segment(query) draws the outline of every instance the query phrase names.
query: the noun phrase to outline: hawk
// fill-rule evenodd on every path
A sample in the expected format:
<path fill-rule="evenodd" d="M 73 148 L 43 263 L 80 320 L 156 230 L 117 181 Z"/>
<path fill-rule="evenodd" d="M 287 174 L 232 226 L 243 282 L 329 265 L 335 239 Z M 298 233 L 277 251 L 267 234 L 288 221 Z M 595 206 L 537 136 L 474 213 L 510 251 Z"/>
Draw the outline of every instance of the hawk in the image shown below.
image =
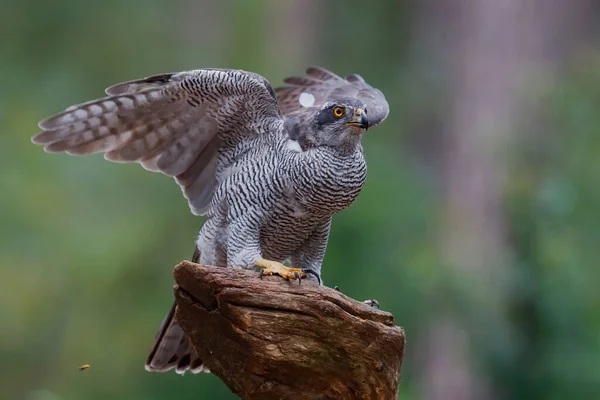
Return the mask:
<path fill-rule="evenodd" d="M 333 214 L 350 206 L 361 191 L 366 178 L 366 165 L 360 140 L 367 129 L 382 122 L 389 114 L 389 106 L 381 91 L 372 87 L 359 75 L 353 74 L 343 78 L 323 68 L 309 67 L 304 77 L 290 77 L 284 80 L 286 85 L 275 90 L 265 78 L 255 73 L 240 70 L 205 69 L 163 74 L 117 84 L 106 89 L 107 97 L 76 105 L 38 123 L 42 131 L 31 140 L 45 146 L 45 151 L 81 155 L 101 152 L 108 161 L 140 163 L 145 169 L 173 177 L 181 188 L 193 214 L 207 216 L 197 238 L 193 261 L 204 264 L 235 268 L 261 269 L 261 275 L 278 275 L 285 279 L 316 279 L 320 283 L 321 264 L 325 253 Z M 160 327 L 145 365 L 148 371 L 165 371 L 175 368 L 178 373 L 207 371 L 174 317 L 175 303 Z"/>

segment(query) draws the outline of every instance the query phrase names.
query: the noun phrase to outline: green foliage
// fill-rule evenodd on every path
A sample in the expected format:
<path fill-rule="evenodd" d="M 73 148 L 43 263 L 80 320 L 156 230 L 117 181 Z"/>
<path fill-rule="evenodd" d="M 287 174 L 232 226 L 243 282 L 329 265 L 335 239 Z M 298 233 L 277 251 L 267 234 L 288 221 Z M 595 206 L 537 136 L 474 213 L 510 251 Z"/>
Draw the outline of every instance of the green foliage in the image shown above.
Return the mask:
<path fill-rule="evenodd" d="M 596 365 L 600 355 L 600 342 L 597 337 L 600 330 L 600 292 L 597 287 L 600 277 L 599 261 L 600 236 L 597 206 L 600 202 L 600 161 L 600 118 L 596 110 L 600 93 L 600 60 L 597 53 L 583 51 L 570 61 L 559 82 L 538 95 L 546 108 L 545 120 L 549 126 L 535 128 L 515 144 L 520 149 L 515 160 L 507 195 L 512 224 L 513 242 L 517 255 L 516 266 L 520 275 L 520 284 L 515 293 L 512 306 L 512 319 L 520 334 L 518 342 L 513 345 L 517 354 L 512 364 L 500 368 L 514 398 L 594 398 L 600 387 L 600 370 Z"/>

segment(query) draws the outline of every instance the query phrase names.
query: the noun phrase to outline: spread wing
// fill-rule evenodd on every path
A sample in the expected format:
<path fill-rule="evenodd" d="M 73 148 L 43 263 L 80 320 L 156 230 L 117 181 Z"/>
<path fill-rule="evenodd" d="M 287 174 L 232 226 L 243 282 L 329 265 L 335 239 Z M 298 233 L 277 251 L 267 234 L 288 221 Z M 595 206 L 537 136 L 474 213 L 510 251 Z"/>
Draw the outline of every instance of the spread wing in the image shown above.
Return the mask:
<path fill-rule="evenodd" d="M 359 74 L 353 74 L 343 78 L 325 69 L 318 67 L 309 67 L 306 71 L 307 77 L 290 77 L 283 80 L 288 85 L 276 89 L 275 92 L 282 112 L 286 115 L 302 110 L 306 106 L 319 107 L 330 100 L 343 97 L 351 97 L 359 99 L 366 105 L 369 118 L 369 125 L 373 126 L 383 122 L 389 113 L 389 106 L 382 92 L 378 89 L 371 87 Z"/>
<path fill-rule="evenodd" d="M 272 132 L 282 128 L 280 111 L 272 87 L 266 79 L 258 74 L 237 70 L 203 69 L 178 73 L 158 75 L 139 80 L 121 83 L 105 89 L 108 97 L 73 106 L 58 114 L 41 121 L 39 125 L 43 131 L 31 139 L 34 143 L 43 144 L 47 152 L 64 152 L 75 155 L 103 152 L 106 160 L 117 162 L 137 162 L 149 170 L 159 172 L 175 178 L 189 202 L 192 213 L 202 216 L 208 209 L 217 180 L 216 173 L 218 155 L 222 151 L 259 134 Z"/>

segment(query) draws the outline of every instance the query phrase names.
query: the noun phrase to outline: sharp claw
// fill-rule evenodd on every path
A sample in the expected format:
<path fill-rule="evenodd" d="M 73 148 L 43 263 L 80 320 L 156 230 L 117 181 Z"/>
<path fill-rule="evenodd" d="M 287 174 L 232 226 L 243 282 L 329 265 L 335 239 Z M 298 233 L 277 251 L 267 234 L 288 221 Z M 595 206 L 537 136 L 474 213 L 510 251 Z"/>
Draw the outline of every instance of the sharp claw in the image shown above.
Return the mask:
<path fill-rule="evenodd" d="M 316 277 L 318 281 L 319 285 L 321 285 L 321 279 L 319 275 L 320 274 L 318 274 L 312 270 L 308 269 L 302 269 L 302 271 L 303 273 L 312 275 Z"/>
<path fill-rule="evenodd" d="M 374 308 L 379 309 L 380 309 L 378 301 L 375 299 L 371 299 L 369 300 L 365 300 L 364 303 Z"/>
<path fill-rule="evenodd" d="M 301 277 L 298 272 L 294 272 L 293 275 L 299 282 L 300 285 L 301 283 Z"/>
<path fill-rule="evenodd" d="M 340 286 L 335 285 L 333 288 L 333 290 L 335 290 L 339 292 L 341 292 L 340 288 L 338 287 Z"/>
<path fill-rule="evenodd" d="M 260 268 L 262 269 L 260 269 L 259 278 L 262 279 L 264 273 L 264 269 Z"/>

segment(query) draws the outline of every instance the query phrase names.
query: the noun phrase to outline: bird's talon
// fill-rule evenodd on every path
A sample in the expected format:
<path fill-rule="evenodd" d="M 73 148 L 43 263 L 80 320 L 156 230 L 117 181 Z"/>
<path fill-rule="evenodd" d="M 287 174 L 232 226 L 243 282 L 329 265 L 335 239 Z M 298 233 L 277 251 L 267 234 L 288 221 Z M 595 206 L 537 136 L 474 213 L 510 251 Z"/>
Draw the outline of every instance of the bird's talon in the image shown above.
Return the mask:
<path fill-rule="evenodd" d="M 340 286 L 335 285 L 333 288 L 333 290 L 337 291 L 341 293 L 341 291 L 339 287 Z"/>
<path fill-rule="evenodd" d="M 302 269 L 302 272 L 306 275 L 310 274 L 311 275 L 315 276 L 317 279 L 320 286 L 322 282 L 319 274 L 314 271 L 310 269 Z"/>
<path fill-rule="evenodd" d="M 375 299 L 371 299 L 369 300 L 365 300 L 363 303 L 372 307 L 376 309 L 380 309 L 378 301 Z"/>
<path fill-rule="evenodd" d="M 287 280 L 292 279 L 296 279 L 300 280 L 306 277 L 306 274 L 301 269 L 297 268 L 291 268 L 287 267 L 279 262 L 263 259 L 261 258 L 257 260 L 256 265 L 257 267 L 261 268 L 260 275 L 261 277 L 265 275 L 278 275 Z"/>

